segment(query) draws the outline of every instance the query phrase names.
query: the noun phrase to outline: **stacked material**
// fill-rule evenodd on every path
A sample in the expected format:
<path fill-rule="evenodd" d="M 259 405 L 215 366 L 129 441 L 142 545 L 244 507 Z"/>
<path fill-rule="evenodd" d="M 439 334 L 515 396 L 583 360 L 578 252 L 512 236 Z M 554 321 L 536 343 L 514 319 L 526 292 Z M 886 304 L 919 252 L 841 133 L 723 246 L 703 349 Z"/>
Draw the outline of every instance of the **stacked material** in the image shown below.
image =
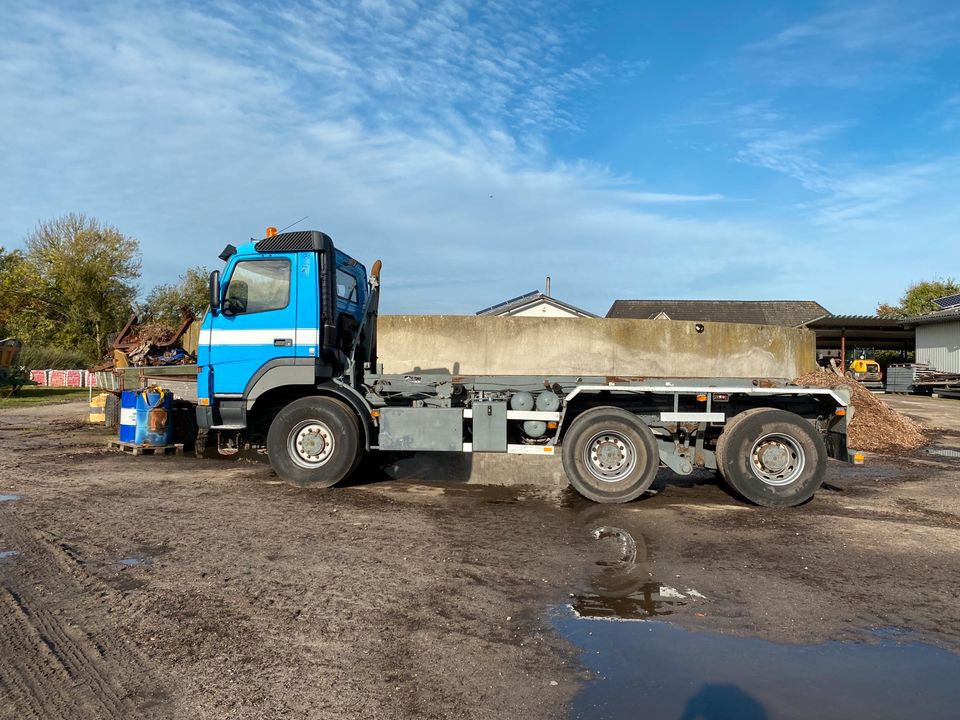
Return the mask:
<path fill-rule="evenodd" d="M 916 449 L 928 443 L 924 435 L 920 424 L 890 407 L 877 396 L 864 388 L 861 384 L 829 372 L 815 372 L 796 378 L 793 382 L 798 385 L 822 387 L 833 387 L 844 385 L 850 388 L 852 392 L 851 404 L 855 407 L 854 418 L 848 429 L 848 444 L 851 449 L 886 453 Z"/>
<path fill-rule="evenodd" d="M 927 364 L 915 363 L 891 364 L 888 369 L 887 382 L 887 391 L 897 393 L 911 393 L 930 392 L 937 388 L 943 388 L 960 387 L 960 374 L 941 372 Z"/>

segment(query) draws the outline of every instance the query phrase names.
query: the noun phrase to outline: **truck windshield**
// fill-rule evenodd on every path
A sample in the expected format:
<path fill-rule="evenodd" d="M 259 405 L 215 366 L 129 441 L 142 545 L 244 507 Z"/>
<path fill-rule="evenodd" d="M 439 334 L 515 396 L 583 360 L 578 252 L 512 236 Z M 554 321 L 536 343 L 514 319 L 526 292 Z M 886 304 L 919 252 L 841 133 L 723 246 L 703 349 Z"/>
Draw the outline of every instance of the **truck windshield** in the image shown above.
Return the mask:
<path fill-rule="evenodd" d="M 282 309 L 288 305 L 290 285 L 290 262 L 285 259 L 239 261 L 235 266 L 225 293 L 223 307 L 234 314 L 247 314 Z"/>

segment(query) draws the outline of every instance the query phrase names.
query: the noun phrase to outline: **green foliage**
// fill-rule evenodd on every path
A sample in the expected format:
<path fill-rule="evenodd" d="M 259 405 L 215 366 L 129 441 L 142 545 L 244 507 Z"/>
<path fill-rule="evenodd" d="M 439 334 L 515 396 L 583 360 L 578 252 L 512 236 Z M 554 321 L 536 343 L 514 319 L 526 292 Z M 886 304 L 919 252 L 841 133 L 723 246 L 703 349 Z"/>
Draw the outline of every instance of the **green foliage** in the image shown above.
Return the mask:
<path fill-rule="evenodd" d="M 24 338 L 34 333 L 38 335 L 51 324 L 45 317 L 47 307 L 44 299 L 40 279 L 21 250 L 7 251 L 0 246 L 0 337 L 14 336 Z"/>
<path fill-rule="evenodd" d="M 5 409 L 40 405 L 59 404 L 73 402 L 87 397 L 89 390 L 81 388 L 58 388 L 43 386 L 27 386 L 22 389 L 19 394 L 0 397 L 0 408 Z"/>
<path fill-rule="evenodd" d="M 141 322 L 161 323 L 176 328 L 181 322 L 180 307 L 186 307 L 199 318 L 205 310 L 209 302 L 208 283 L 209 271 L 201 266 L 193 266 L 181 275 L 175 284 L 164 284 L 156 286 L 149 294 L 140 312 Z"/>
<path fill-rule="evenodd" d="M 938 278 L 933 280 L 916 282 L 910 285 L 901 297 L 898 304 L 894 306 L 887 303 L 882 303 L 877 306 L 877 315 L 884 317 L 904 317 L 915 316 L 933 312 L 939 309 L 932 301 L 937 298 L 948 295 L 960 293 L 960 285 L 952 278 Z"/>
<path fill-rule="evenodd" d="M 90 364 L 85 356 L 78 351 L 30 344 L 26 344 L 22 348 L 16 363 L 30 369 L 81 369 L 86 367 Z"/>
<path fill-rule="evenodd" d="M 107 335 L 121 328 L 131 312 L 137 289 L 135 282 L 139 276 L 140 260 L 139 243 L 116 229 L 80 214 L 68 214 L 40 224 L 25 240 L 25 251 L 0 254 L 0 323 L 7 332 L 22 339 L 27 347 L 34 345 L 47 346 L 79 353 L 87 363 L 95 362 L 105 352 Z"/>
<path fill-rule="evenodd" d="M 885 350 L 881 349 L 875 351 L 874 358 L 884 370 L 891 364 L 898 363 L 907 363 L 914 362 L 915 354 L 913 351 L 903 352 L 896 350 Z"/>

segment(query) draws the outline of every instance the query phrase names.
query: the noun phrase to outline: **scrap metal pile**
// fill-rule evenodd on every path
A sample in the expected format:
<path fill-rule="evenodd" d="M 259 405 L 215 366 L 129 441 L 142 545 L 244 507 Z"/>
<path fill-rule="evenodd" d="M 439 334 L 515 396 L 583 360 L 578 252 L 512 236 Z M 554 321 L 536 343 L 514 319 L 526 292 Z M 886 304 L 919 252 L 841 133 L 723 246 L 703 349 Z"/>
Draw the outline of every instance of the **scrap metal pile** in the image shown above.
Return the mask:
<path fill-rule="evenodd" d="M 137 315 L 132 315 L 112 344 L 112 351 L 92 370 L 101 371 L 128 366 L 140 367 L 145 366 L 162 366 L 190 364 L 195 362 L 195 355 L 183 347 L 182 339 L 196 318 L 193 312 L 186 308 L 181 308 L 181 323 L 178 329 L 174 329 L 160 323 L 137 324 Z"/>
<path fill-rule="evenodd" d="M 921 425 L 890 407 L 859 383 L 831 372 L 820 371 L 796 378 L 793 382 L 799 385 L 823 387 L 833 387 L 844 385 L 850 388 L 852 392 L 851 404 L 855 407 L 854 417 L 848 429 L 848 441 L 851 448 L 857 450 L 887 453 L 920 448 L 929 442 L 925 436 Z"/>

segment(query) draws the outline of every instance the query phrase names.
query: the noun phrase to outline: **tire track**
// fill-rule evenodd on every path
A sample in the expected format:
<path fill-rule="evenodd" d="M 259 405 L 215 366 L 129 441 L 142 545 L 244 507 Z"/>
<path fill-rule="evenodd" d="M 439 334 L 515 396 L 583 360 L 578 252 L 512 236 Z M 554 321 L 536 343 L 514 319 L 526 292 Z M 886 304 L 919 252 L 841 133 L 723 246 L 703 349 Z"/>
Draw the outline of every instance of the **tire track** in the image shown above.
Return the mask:
<path fill-rule="evenodd" d="M 84 572 L 82 562 L 49 537 L 43 539 L 26 529 L 16 513 L 7 511 L 0 515 L 5 542 L 19 554 L 0 563 L 0 684 L 5 698 L 0 707 L 0 718 L 58 718 L 83 720 L 170 717 L 165 695 L 157 686 L 146 662 L 118 634 L 106 611 L 118 599 L 95 579 Z"/>

